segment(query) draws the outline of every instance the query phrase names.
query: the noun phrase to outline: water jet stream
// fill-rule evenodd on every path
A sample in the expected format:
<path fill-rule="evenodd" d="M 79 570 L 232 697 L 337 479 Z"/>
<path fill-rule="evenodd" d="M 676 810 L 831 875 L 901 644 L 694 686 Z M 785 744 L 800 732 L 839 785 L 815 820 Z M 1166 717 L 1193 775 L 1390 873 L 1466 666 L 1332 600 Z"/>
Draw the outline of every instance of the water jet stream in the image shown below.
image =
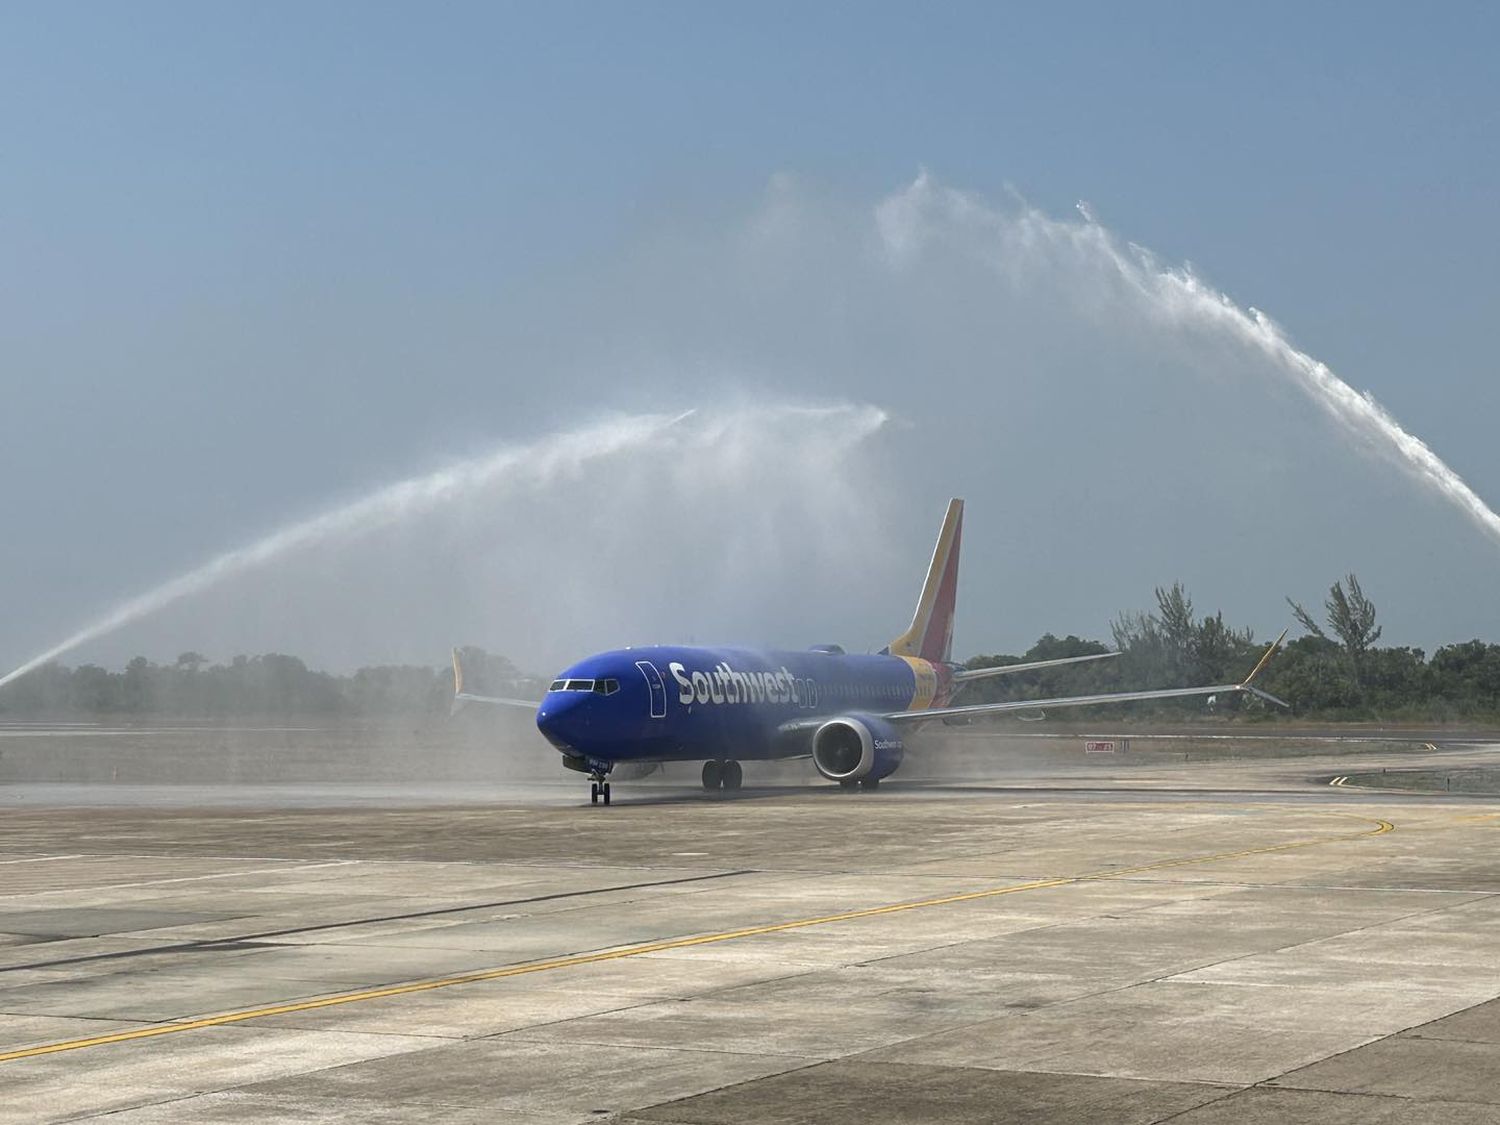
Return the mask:
<path fill-rule="evenodd" d="M 1276 323 L 1254 307 L 1246 309 L 1199 278 L 1190 267 L 1164 267 L 1150 251 L 1117 238 L 1081 203 L 1078 208 L 1082 221 L 1059 221 L 1024 203 L 1011 210 L 995 209 L 973 195 L 940 186 L 924 173 L 905 189 L 885 199 L 876 210 L 876 223 L 888 254 L 897 268 L 927 247 L 940 246 L 974 255 L 1019 286 L 1033 282 L 1039 274 L 1062 267 L 1070 278 L 1084 277 L 1110 300 L 1170 328 L 1222 333 L 1271 359 L 1275 369 L 1366 448 L 1386 458 L 1414 480 L 1458 508 L 1488 537 L 1500 544 L 1500 516 L 1423 441 L 1402 427 L 1369 393 L 1354 389 L 1322 362 L 1294 346 Z"/>
<path fill-rule="evenodd" d="M 340 538 L 365 534 L 434 509 L 483 488 L 535 486 L 597 460 L 647 445 L 690 417 L 691 411 L 680 415 L 647 414 L 616 417 L 569 432 L 552 435 L 530 444 L 511 446 L 384 487 L 356 501 L 293 524 L 248 545 L 217 556 L 205 564 L 125 602 L 0 678 L 0 687 L 85 644 L 116 631 L 167 606 L 299 550 Z"/>
<path fill-rule="evenodd" d="M 205 564 L 125 602 L 0 678 L 0 687 L 81 646 L 116 631 L 170 605 L 302 550 L 378 531 L 482 493 L 488 500 L 576 477 L 585 467 L 625 455 L 654 451 L 667 457 L 672 464 L 734 464 L 735 449 L 744 455 L 746 443 L 758 450 L 778 435 L 797 443 L 813 442 L 826 458 L 861 442 L 886 424 L 887 414 L 874 406 L 855 404 L 824 405 L 760 404 L 672 414 L 618 415 L 590 425 L 501 449 L 380 488 L 360 499 L 290 525 L 244 547 L 221 554 Z"/>

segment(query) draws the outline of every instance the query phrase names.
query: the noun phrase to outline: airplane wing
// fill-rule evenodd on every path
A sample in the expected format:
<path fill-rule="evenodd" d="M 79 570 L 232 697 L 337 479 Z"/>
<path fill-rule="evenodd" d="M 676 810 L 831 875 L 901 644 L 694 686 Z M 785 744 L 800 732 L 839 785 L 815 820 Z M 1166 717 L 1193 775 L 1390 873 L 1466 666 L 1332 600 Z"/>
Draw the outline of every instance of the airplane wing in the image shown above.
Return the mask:
<path fill-rule="evenodd" d="M 960 670 L 953 673 L 954 683 L 966 683 L 981 679 L 1060 666 L 1115 658 L 1123 654 L 1119 651 L 1081 656 L 1037 661 L 977 669 Z"/>
<path fill-rule="evenodd" d="M 502 697 L 495 697 L 469 693 L 456 693 L 454 698 L 456 703 L 466 703 L 471 702 L 536 710 L 540 705 L 539 701 L 525 700 Z"/>
<path fill-rule="evenodd" d="M 1289 707 L 1287 703 L 1255 686 L 1252 682 L 1264 668 L 1287 634 L 1284 630 L 1282 635 L 1270 645 L 1247 677 L 1239 683 L 1190 688 L 1180 688 L 1015 701 L 888 713 L 881 717 L 895 724 L 919 723 L 925 720 L 972 719 L 1017 712 L 1090 706 L 1123 702 L 1198 697 L 1222 694 L 1252 694 L 1278 706 Z"/>
<path fill-rule="evenodd" d="M 450 714 L 456 714 L 467 703 L 478 703 L 535 710 L 541 703 L 537 701 L 483 695 L 464 691 L 464 675 L 459 652 L 455 647 L 452 656 L 455 692 Z"/>

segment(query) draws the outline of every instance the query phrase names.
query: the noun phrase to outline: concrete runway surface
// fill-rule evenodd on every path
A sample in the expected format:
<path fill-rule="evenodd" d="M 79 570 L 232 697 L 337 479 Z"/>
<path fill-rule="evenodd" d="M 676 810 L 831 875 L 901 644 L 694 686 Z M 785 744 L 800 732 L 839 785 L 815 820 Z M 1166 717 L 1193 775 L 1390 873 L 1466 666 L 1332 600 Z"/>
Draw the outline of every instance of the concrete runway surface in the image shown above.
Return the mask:
<path fill-rule="evenodd" d="M 1355 772 L 1495 763 L 1490 744 L 1330 748 L 1203 762 L 1144 750 L 1100 760 L 1066 738 L 1020 750 L 1003 736 L 966 735 L 947 771 L 903 771 L 877 793 L 851 795 L 750 768 L 742 795 L 715 798 L 682 784 L 619 784 L 613 808 L 590 808 L 578 779 L 550 777 L 546 750 L 526 748 L 545 767 L 514 785 L 385 731 L 394 760 L 426 763 L 407 783 L 367 762 L 338 778 L 356 736 L 243 731 L 233 769 L 216 733 L 15 729 L 0 741 L 0 1120 L 156 1122 L 329 1121 L 790 1123 L 795 1122 L 1277 1122 L 1500 1122 L 1500 798 L 1385 792 L 1327 784 Z M 154 778 L 120 764 L 173 758 L 198 744 L 197 767 Z"/>

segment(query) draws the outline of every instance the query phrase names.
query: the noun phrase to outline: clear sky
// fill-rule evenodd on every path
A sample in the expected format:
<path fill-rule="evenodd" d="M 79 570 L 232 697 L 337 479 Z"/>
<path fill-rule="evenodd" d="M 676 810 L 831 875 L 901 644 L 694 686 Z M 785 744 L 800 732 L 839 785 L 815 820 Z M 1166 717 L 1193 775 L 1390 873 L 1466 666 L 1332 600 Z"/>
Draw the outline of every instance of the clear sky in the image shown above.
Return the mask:
<path fill-rule="evenodd" d="M 1084 199 L 1107 228 L 1277 318 L 1299 345 L 1375 396 L 1493 502 L 1500 501 L 1500 379 L 1492 330 L 1500 300 L 1500 99 L 1495 5 L 1295 4 L 627 4 L 31 4 L 0 5 L 0 664 L 15 665 L 118 600 L 290 521 L 450 459 L 577 425 L 601 412 L 710 407 L 728 394 L 876 404 L 894 417 L 861 473 L 891 501 L 859 513 L 879 522 L 880 560 L 842 562 L 836 581 L 801 571 L 793 598 L 774 558 L 736 582 L 737 611 L 650 602 L 657 640 L 754 626 L 752 641 L 880 643 L 899 628 L 944 497 L 963 490 L 971 502 L 960 648 L 1021 650 L 1044 629 L 1105 635 L 1111 613 L 1148 604 L 1152 583 L 1185 578 L 1200 604 L 1267 633 L 1284 623 L 1283 593 L 1314 603 L 1341 572 L 1358 569 L 1397 642 L 1432 646 L 1478 634 L 1500 641 L 1500 549 L 1286 395 L 1243 357 L 1212 352 L 1217 373 L 1193 383 L 1209 352 L 1093 314 L 1086 266 L 1051 262 L 999 288 L 956 253 L 892 283 L 865 254 L 875 211 L 921 172 L 1011 217 L 1017 197 L 1063 222 Z M 281 649 L 323 660 L 440 659 L 445 637 L 552 661 L 566 648 L 535 641 L 552 619 L 503 608 L 535 599 L 549 567 L 505 570 L 507 507 L 496 501 L 493 527 L 363 543 L 264 576 L 76 653 L 76 660 Z M 568 582 L 606 588 L 654 549 L 722 570 L 726 541 L 658 502 L 637 521 L 680 536 L 595 543 L 594 571 L 569 554 Z M 642 620 L 552 588 L 558 637 L 570 644 L 616 643 Z M 765 534 L 844 534 L 816 506 Z M 526 518 L 565 522 L 573 509 L 560 497 Z M 780 433 L 776 456 L 795 467 L 802 448 Z M 754 506 L 754 492 L 727 484 L 733 504 Z"/>

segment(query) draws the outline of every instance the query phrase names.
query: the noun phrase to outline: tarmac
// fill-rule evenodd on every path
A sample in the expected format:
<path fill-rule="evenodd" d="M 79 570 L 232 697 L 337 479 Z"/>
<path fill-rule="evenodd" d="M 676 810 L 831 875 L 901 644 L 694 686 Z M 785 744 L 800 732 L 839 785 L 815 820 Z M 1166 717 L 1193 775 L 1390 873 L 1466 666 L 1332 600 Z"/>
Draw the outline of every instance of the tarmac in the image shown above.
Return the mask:
<path fill-rule="evenodd" d="M 1170 755 L 1088 755 L 1064 738 L 1003 773 L 976 774 L 973 763 L 1009 746 L 968 735 L 960 768 L 946 776 L 901 773 L 871 794 L 755 773 L 738 796 L 709 796 L 683 778 L 617 785 L 613 807 L 592 807 L 572 775 L 503 785 L 493 777 L 403 787 L 386 775 L 279 786 L 259 772 L 242 785 L 110 777 L 85 764 L 150 745 L 157 734 L 9 731 L 0 760 L 0 922 L 0 1122 L 402 1121 L 739 1125 L 803 1122 L 1432 1123 L 1500 1123 L 1500 798 L 1329 785 L 1336 776 L 1495 764 L 1500 746 L 1484 743 L 1276 757 L 1261 744 L 1252 758 L 1173 762 Z"/>

